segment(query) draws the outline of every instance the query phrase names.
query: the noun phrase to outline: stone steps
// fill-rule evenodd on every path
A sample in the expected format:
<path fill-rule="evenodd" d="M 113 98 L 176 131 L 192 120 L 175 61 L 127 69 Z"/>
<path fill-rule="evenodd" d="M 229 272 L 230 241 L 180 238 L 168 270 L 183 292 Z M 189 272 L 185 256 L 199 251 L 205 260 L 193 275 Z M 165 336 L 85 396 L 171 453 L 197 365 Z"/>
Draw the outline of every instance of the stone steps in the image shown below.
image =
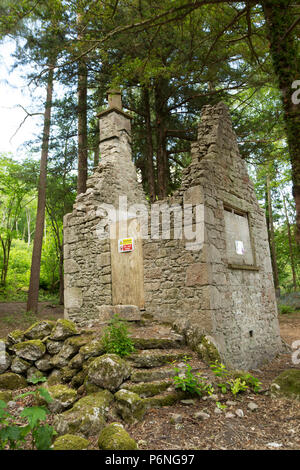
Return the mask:
<path fill-rule="evenodd" d="M 176 333 L 170 326 L 148 321 L 146 325 L 144 322 L 136 324 L 130 328 L 130 336 L 137 351 L 126 358 L 131 364 L 132 368 L 130 379 L 122 384 L 121 389 L 125 390 L 132 393 L 130 400 L 135 395 L 137 401 L 142 399 L 144 410 L 165 406 L 171 406 L 181 400 L 186 398 L 190 398 L 189 394 L 175 388 L 173 379 L 176 375 L 185 373 L 186 369 L 185 357 L 191 366 L 191 372 L 196 373 L 208 368 L 198 357 L 196 353 L 186 346 L 185 339 L 182 335 Z"/>
<path fill-rule="evenodd" d="M 168 378 L 164 380 L 158 380 L 150 382 L 141 382 L 137 383 L 131 382 L 123 383 L 120 388 L 128 390 L 133 392 L 137 394 L 142 398 L 146 398 L 158 395 L 165 391 L 172 386 L 173 382 L 171 378 Z"/>
<path fill-rule="evenodd" d="M 174 361 L 178 361 L 183 360 L 187 356 L 188 352 L 187 350 L 181 351 L 172 349 L 164 350 L 158 349 L 154 349 L 150 350 L 146 349 L 130 355 L 128 359 L 134 368 L 145 368 L 145 369 L 158 367 L 173 363 Z"/>
<path fill-rule="evenodd" d="M 130 336 L 136 349 L 142 350 L 157 349 L 170 349 L 181 348 L 184 344 L 184 340 L 183 336 L 179 335 L 178 334 L 178 338 L 152 338 L 154 337 L 146 338 L 134 336 Z"/>

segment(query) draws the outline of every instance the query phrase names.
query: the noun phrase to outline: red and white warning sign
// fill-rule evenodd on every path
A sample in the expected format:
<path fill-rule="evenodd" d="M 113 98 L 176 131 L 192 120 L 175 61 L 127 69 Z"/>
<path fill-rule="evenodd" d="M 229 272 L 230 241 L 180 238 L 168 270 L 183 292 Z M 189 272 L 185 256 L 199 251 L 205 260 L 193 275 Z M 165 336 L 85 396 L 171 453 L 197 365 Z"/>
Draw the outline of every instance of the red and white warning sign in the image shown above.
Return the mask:
<path fill-rule="evenodd" d="M 119 239 L 118 244 L 120 254 L 121 253 L 126 252 L 130 252 L 134 250 L 134 239 L 132 238 L 128 238 L 124 239 Z"/>

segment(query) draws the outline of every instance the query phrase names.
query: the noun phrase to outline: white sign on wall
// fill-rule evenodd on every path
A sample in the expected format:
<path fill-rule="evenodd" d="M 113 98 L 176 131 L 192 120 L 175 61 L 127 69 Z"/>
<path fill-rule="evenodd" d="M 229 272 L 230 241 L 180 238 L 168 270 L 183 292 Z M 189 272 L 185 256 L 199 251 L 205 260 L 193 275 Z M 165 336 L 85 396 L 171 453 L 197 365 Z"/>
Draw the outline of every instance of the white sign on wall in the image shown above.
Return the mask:
<path fill-rule="evenodd" d="M 127 238 L 125 239 L 119 239 L 118 242 L 118 249 L 119 253 L 130 252 L 134 250 L 134 239 L 132 238 Z"/>
<path fill-rule="evenodd" d="M 236 253 L 240 255 L 244 255 L 245 254 L 245 250 L 244 245 L 242 241 L 235 241 Z"/>

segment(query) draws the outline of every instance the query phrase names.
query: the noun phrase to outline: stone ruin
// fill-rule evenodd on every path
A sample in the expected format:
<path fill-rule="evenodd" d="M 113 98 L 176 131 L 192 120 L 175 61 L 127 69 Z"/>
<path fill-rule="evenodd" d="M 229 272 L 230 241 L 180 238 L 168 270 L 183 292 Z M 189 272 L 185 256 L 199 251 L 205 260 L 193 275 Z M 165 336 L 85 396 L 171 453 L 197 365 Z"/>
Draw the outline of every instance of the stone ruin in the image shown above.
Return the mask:
<path fill-rule="evenodd" d="M 131 117 L 123 111 L 120 93 L 114 91 L 109 96 L 109 107 L 99 115 L 100 127 L 100 163 L 87 183 L 87 191 L 77 197 L 72 213 L 66 215 L 64 222 L 65 317 L 81 325 L 92 325 L 92 321 L 107 322 L 116 312 L 128 320 L 138 320 L 142 314 L 160 322 L 175 325 L 192 343 L 204 337 L 216 346 L 224 363 L 235 368 L 251 369 L 271 359 L 282 350 L 265 216 L 257 201 L 253 185 L 248 175 L 245 163 L 240 156 L 228 109 L 224 103 L 203 107 L 197 138 L 191 149 L 192 162 L 183 172 L 181 188 L 164 201 L 158 201 L 150 207 L 138 178 L 131 154 Z"/>

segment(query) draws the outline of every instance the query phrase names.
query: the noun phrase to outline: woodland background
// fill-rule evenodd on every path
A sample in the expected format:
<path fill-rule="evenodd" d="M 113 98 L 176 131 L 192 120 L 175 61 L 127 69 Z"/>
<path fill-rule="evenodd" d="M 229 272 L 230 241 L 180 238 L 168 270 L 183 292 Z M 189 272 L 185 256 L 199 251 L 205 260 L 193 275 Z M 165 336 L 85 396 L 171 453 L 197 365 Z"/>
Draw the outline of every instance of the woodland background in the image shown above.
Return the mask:
<path fill-rule="evenodd" d="M 0 41 L 11 40 L 15 42 L 14 67 L 30 66 L 26 80 L 31 87 L 44 88 L 44 103 L 33 101 L 31 109 L 25 109 L 27 121 L 39 114 L 43 114 L 43 125 L 34 141 L 24 142 L 26 158 L 10 154 L 0 154 L 0 301 L 27 300 L 27 311 L 36 311 L 38 300 L 51 299 L 63 304 L 63 252 L 62 222 L 64 214 L 71 211 L 76 195 L 85 191 L 87 178 L 99 161 L 99 130 L 97 114 L 107 106 L 106 93 L 109 88 L 122 88 L 123 106 L 132 116 L 133 158 L 148 198 L 152 201 L 166 197 L 180 186 L 182 170 L 190 163 L 190 143 L 196 140 L 197 126 L 202 106 L 223 101 L 229 106 L 242 157 L 247 163 L 250 175 L 254 182 L 258 199 L 266 214 L 275 286 L 281 293 L 299 290 L 300 269 L 299 256 L 300 234 L 300 105 L 300 62 L 299 58 L 300 4 L 295 0 L 237 2 L 216 0 L 205 1 L 165 0 L 98 1 L 93 0 L 0 0 Z"/>

